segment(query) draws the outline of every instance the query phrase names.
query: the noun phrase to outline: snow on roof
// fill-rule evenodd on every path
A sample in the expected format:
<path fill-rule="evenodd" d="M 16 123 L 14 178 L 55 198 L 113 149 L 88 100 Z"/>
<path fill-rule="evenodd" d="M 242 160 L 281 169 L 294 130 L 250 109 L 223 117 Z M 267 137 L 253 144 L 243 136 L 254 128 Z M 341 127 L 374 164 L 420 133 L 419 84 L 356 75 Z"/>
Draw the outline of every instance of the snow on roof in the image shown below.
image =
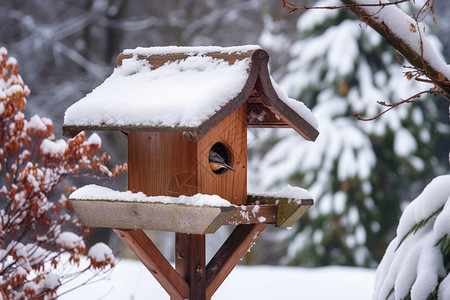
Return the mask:
<path fill-rule="evenodd" d="M 318 134 L 317 130 L 317 121 L 308 108 L 301 103 L 285 96 L 270 77 L 268 70 L 268 54 L 258 46 L 223 47 L 210 46 L 204 47 L 160 47 L 128 49 L 118 57 L 118 66 L 109 78 L 92 92 L 68 108 L 64 116 L 64 132 L 87 130 L 145 130 L 157 128 L 161 130 L 194 130 L 202 136 L 248 99 L 252 91 L 257 87 L 268 98 L 270 107 L 276 116 L 280 117 L 307 139 L 314 140 Z M 262 82 L 262 86 L 256 86 L 258 78 Z"/>
<path fill-rule="evenodd" d="M 120 126 L 125 125 L 167 127 L 196 127 L 200 125 L 229 101 L 238 95 L 246 83 L 250 59 L 246 58 L 231 65 L 225 60 L 199 55 L 201 56 L 190 56 L 185 59 L 166 63 L 154 71 L 146 60 L 138 59 L 136 55 L 122 61 L 122 65 L 114 70 L 113 74 L 91 93 L 67 109 L 65 116 L 64 123 L 74 125 L 93 125 Z"/>
<path fill-rule="evenodd" d="M 245 52 L 260 49 L 262 48 L 258 45 L 245 45 L 243 46 L 222 47 L 216 46 L 187 47 L 172 46 L 152 47 L 138 47 L 134 49 L 126 49 L 122 52 L 125 54 L 138 55 L 148 56 L 153 55 L 178 54 L 184 54 L 199 55 L 214 52 L 226 53 L 230 54 L 234 52 Z"/>

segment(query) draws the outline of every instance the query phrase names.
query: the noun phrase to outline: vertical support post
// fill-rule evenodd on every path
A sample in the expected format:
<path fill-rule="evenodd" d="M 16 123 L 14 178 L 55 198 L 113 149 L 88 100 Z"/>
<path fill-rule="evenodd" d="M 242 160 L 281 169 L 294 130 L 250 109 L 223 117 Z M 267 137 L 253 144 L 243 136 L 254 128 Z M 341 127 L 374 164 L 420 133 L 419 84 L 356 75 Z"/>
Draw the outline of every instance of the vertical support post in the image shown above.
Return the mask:
<path fill-rule="evenodd" d="M 206 276 L 205 253 L 205 235 L 197 234 L 191 234 L 175 233 L 175 267 L 177 272 L 183 277 L 190 287 L 190 300 L 206 300 Z"/>

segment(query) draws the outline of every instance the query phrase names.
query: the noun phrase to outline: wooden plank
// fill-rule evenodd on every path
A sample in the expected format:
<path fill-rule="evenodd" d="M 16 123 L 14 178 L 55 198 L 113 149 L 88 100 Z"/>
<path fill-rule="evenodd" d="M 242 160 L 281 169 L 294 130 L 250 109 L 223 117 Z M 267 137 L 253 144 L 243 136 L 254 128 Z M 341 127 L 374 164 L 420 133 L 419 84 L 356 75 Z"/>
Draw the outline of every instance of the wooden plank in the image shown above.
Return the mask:
<path fill-rule="evenodd" d="M 278 95 L 273 87 L 270 75 L 268 71 L 267 65 L 261 64 L 259 75 L 256 85 L 257 89 L 264 91 L 260 98 L 263 103 L 276 115 L 282 118 L 282 120 L 292 128 L 304 138 L 310 141 L 315 141 L 319 133 L 316 128 L 315 128 L 300 115 L 278 97 Z"/>
<path fill-rule="evenodd" d="M 229 207 L 193 206 L 178 204 L 170 204 L 143 202 L 133 202 L 109 200 L 83 200 L 71 199 L 71 203 L 76 213 L 80 220 L 85 226 L 127 229 L 137 229 L 156 230 L 197 234 L 213 233 L 229 219 L 233 214 L 235 208 L 231 206 Z"/>
<path fill-rule="evenodd" d="M 233 215 L 223 224 L 226 225 L 253 224 L 264 223 L 269 224 L 273 224 L 277 222 L 277 206 L 274 204 L 269 204 L 267 205 L 243 205 L 236 207 Z"/>
<path fill-rule="evenodd" d="M 306 200 L 302 200 L 300 204 L 295 202 L 287 203 L 280 203 L 276 206 L 278 207 L 277 214 L 277 223 L 274 225 L 277 227 L 290 227 L 294 225 L 306 212 L 313 204 L 311 198 Z"/>
<path fill-rule="evenodd" d="M 238 225 L 229 237 L 211 260 L 208 264 L 206 268 L 207 287 L 206 292 L 207 299 L 210 299 L 215 292 L 232 270 L 253 245 L 267 226 L 267 224 L 261 223 L 260 224 L 242 225 Z"/>
<path fill-rule="evenodd" d="M 248 203 L 255 204 L 253 203 L 266 204 L 275 204 L 277 207 L 277 215 L 275 225 L 277 227 L 291 227 L 297 220 L 303 216 L 306 212 L 315 202 L 311 199 L 296 199 L 292 198 L 270 197 L 262 195 L 248 195 Z"/>
<path fill-rule="evenodd" d="M 126 230 L 114 229 L 115 232 L 134 253 L 155 278 L 162 286 L 171 297 L 171 299 L 177 300 L 189 298 L 189 287 L 186 281 L 174 270 L 172 266 L 161 253 L 153 243 L 142 230 Z"/>
<path fill-rule="evenodd" d="M 291 128 L 286 122 L 284 122 L 282 118 L 276 115 L 266 106 L 261 102 L 250 102 L 250 100 L 247 104 L 247 127 L 266 128 Z"/>
<path fill-rule="evenodd" d="M 244 104 L 234 111 L 219 124 L 213 128 L 203 137 L 198 142 L 197 154 L 198 192 L 211 195 L 216 194 L 236 205 L 246 204 L 247 198 L 247 191 L 246 187 L 247 179 L 247 140 L 246 117 L 246 105 Z M 210 169 L 209 162 L 209 153 L 213 145 L 219 142 L 227 149 L 228 155 L 229 163 L 237 172 L 227 171 L 220 174 L 216 174 Z"/>
<path fill-rule="evenodd" d="M 134 192 L 142 192 L 149 196 L 161 195 L 161 187 L 162 183 L 161 178 L 161 167 L 159 162 L 161 159 L 161 154 L 157 149 L 161 144 L 159 140 L 160 136 L 154 132 L 129 132 L 128 137 L 128 189 Z"/>
<path fill-rule="evenodd" d="M 202 300 L 206 300 L 206 277 L 205 254 L 205 235 L 176 233 L 175 238 L 175 264 L 177 272 L 184 278 L 190 287 L 190 299 Z"/>
<path fill-rule="evenodd" d="M 128 189 L 134 192 L 142 192 L 149 196 L 157 196 L 161 195 L 170 196 L 175 196 L 184 195 L 191 196 L 198 193 L 197 186 L 197 165 L 196 160 L 197 150 L 197 144 L 188 140 L 184 137 L 182 132 L 154 132 L 130 132 L 128 135 Z"/>

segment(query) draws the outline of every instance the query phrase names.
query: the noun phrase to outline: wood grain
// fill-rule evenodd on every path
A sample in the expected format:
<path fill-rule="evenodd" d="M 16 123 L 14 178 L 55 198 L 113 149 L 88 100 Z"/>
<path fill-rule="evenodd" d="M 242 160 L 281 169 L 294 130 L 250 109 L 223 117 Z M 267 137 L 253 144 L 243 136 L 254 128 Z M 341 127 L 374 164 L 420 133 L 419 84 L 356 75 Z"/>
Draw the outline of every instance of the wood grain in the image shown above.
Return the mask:
<path fill-rule="evenodd" d="M 205 194 L 216 194 L 234 204 L 239 205 L 246 203 L 247 193 L 247 141 L 246 118 L 246 106 L 245 104 L 236 110 L 198 142 L 197 154 L 198 160 L 197 168 L 198 178 L 198 192 Z M 228 149 L 229 163 L 237 172 L 227 171 L 220 174 L 216 174 L 211 170 L 208 162 L 209 152 L 212 146 L 218 142 L 224 145 Z"/>
<path fill-rule="evenodd" d="M 267 226 L 267 224 L 253 224 L 251 225 L 238 225 L 229 237 L 208 264 L 206 269 L 207 275 L 207 282 L 206 295 L 209 300 L 215 292 L 233 269 L 242 258 L 253 245 Z"/>
<path fill-rule="evenodd" d="M 190 287 L 190 299 L 195 300 L 206 300 L 206 276 L 205 253 L 205 235 L 195 234 L 189 234 L 175 233 L 175 264 L 177 272 L 184 278 Z"/>
<path fill-rule="evenodd" d="M 134 192 L 142 192 L 149 196 L 175 196 L 184 195 L 191 196 L 197 193 L 196 152 L 197 144 L 189 141 L 185 138 L 181 132 L 155 132 L 130 132 L 128 135 L 128 189 Z"/>
<path fill-rule="evenodd" d="M 153 243 L 142 230 L 126 230 L 114 229 L 115 232 L 134 253 L 155 278 L 162 286 L 171 297 L 174 300 L 180 300 L 189 298 L 190 291 L 187 283 L 173 268 Z"/>

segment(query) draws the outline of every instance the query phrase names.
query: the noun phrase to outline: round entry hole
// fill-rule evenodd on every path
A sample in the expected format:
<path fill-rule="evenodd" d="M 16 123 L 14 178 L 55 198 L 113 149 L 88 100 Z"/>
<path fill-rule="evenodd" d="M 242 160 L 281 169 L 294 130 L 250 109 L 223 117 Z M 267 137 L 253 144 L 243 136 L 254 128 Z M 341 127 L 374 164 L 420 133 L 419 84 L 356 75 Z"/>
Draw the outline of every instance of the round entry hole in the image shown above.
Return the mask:
<path fill-rule="evenodd" d="M 212 171 L 217 174 L 221 174 L 229 170 L 230 170 L 234 172 L 236 171 L 231 167 L 232 163 L 232 158 L 230 152 L 224 144 L 220 143 L 215 143 L 211 148 L 209 154 L 209 164 Z"/>

